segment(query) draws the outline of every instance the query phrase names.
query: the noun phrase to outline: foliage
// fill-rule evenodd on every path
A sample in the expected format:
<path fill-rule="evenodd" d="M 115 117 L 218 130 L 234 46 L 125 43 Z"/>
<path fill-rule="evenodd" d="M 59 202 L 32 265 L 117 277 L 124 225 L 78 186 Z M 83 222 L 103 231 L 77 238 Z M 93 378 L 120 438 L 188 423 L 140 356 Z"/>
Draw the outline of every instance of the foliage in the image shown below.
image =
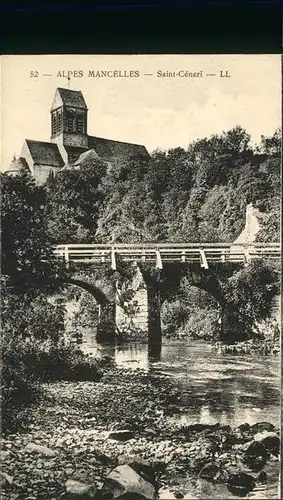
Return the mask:
<path fill-rule="evenodd" d="M 30 417 L 30 407 L 38 403 L 44 393 L 41 387 L 41 383 L 61 380 L 74 381 L 82 381 L 86 380 L 95 381 L 100 380 L 106 368 L 110 365 L 108 359 L 98 359 L 87 356 L 78 348 L 62 339 L 57 342 L 49 339 L 44 341 L 33 338 L 24 338 L 20 336 L 10 337 L 4 332 L 2 344 L 2 392 L 1 396 L 2 404 L 2 423 L 4 431 L 16 430 L 28 421 Z"/>
<path fill-rule="evenodd" d="M 6 174 L 1 174 L 2 202 L 2 275 L 9 284 L 19 290 L 35 290 L 51 288 L 52 281 L 62 272 L 59 265 L 55 262 L 52 256 L 52 248 L 47 233 L 47 226 L 45 213 L 46 201 L 45 188 L 36 186 L 31 177 L 24 173 L 15 177 L 11 177 Z"/>
<path fill-rule="evenodd" d="M 217 310 L 201 309 L 195 311 L 189 318 L 185 326 L 183 333 L 184 336 L 194 338 L 192 339 L 213 340 L 218 340 L 220 332 L 219 313 Z"/>
<path fill-rule="evenodd" d="M 66 170 L 62 172 L 53 179 L 49 179 L 47 185 L 47 210 L 46 217 L 50 238 L 57 243 L 66 242 L 93 241 L 96 230 L 100 205 L 104 197 L 104 191 L 101 178 L 106 176 L 107 166 L 103 161 L 91 159 L 78 170 Z"/>
<path fill-rule="evenodd" d="M 52 301 L 42 293 L 35 297 L 33 294 L 25 294 L 15 293 L 10 289 L 3 287 L 2 292 L 2 319 L 5 335 L 9 338 L 25 338 L 34 339 L 40 341 L 45 341 L 49 339 L 57 343 L 62 336 L 64 329 L 64 309 L 61 303 L 57 301 Z"/>
<path fill-rule="evenodd" d="M 248 132 L 238 125 L 227 131 L 194 141 L 188 145 L 187 149 L 178 147 L 166 151 L 156 150 L 147 158 L 136 156 L 129 159 L 112 159 L 111 164 L 107 166 L 100 160 L 86 157 L 80 170 L 65 170 L 47 185 L 48 222 L 49 234 L 56 242 L 67 241 L 73 242 L 82 241 L 112 242 L 169 241 L 233 241 L 238 237 L 244 226 L 246 205 L 251 203 L 265 214 L 278 208 L 278 198 L 280 194 L 280 148 L 281 142 L 279 130 L 271 137 L 263 137 L 258 148 L 252 148 Z"/>
<path fill-rule="evenodd" d="M 260 231 L 258 233 L 256 237 L 256 242 L 279 242 L 280 240 L 281 229 L 280 216 L 280 200 L 278 199 L 276 204 L 274 208 L 267 214 L 262 218 Z"/>
<path fill-rule="evenodd" d="M 228 304 L 231 304 L 233 309 L 236 310 L 247 330 L 252 328 L 255 322 L 267 318 L 270 313 L 273 298 L 275 294 L 279 293 L 279 284 L 280 276 L 278 272 L 270 265 L 261 260 L 253 260 L 248 266 L 235 272 L 223 285 L 226 300 Z"/>
<path fill-rule="evenodd" d="M 22 426 L 29 420 L 31 407 L 38 403 L 43 393 L 37 375 L 32 372 L 31 358 L 24 341 L 16 337 L 12 338 L 2 334 L 2 358 L 1 381 L 1 388 L 2 428 L 4 432 L 8 430 L 13 432 Z"/>

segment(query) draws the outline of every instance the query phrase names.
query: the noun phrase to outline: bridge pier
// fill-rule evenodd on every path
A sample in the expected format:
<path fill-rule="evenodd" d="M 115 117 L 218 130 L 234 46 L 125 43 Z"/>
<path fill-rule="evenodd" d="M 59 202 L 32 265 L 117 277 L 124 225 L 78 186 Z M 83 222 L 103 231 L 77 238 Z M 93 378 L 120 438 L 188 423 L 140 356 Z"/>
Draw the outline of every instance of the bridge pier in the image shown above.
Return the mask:
<path fill-rule="evenodd" d="M 97 330 L 96 339 L 99 343 L 114 343 L 116 339 L 117 335 L 116 328 L 116 307 L 115 303 L 108 303 L 110 304 L 100 305 L 100 315 L 99 322 L 97 326 Z"/>
<path fill-rule="evenodd" d="M 152 282 L 147 284 L 148 302 L 148 348 L 149 358 L 153 361 L 158 361 L 160 360 L 162 340 L 161 317 L 161 299 L 160 288 L 158 283 Z"/>

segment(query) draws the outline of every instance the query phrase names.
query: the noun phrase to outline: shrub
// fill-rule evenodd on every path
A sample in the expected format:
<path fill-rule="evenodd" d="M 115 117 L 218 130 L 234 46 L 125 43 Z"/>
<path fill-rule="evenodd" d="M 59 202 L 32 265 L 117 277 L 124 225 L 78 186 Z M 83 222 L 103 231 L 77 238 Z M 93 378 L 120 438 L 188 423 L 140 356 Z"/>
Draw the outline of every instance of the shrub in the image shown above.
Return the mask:
<path fill-rule="evenodd" d="M 42 393 L 38 377 L 32 373 L 32 365 L 28 362 L 31 360 L 30 351 L 30 345 L 27 345 L 25 342 L 15 338 L 9 340 L 3 335 L 2 342 L 2 359 L 1 382 L 1 397 L 2 419 L 2 427 L 4 432 L 7 430 L 14 431 L 26 423 L 30 416 L 30 408 L 39 401 Z"/>
<path fill-rule="evenodd" d="M 195 339 L 210 340 L 217 340 L 219 336 L 220 330 L 219 316 L 219 312 L 215 310 L 201 309 L 195 311 L 190 317 L 187 322 L 184 329 L 184 335 L 191 337 Z"/>
<path fill-rule="evenodd" d="M 190 311 L 184 302 L 178 299 L 173 302 L 165 301 L 163 305 L 162 312 L 162 321 L 164 325 L 164 332 L 169 333 L 173 332 L 178 328 L 183 326 L 189 317 Z"/>
<path fill-rule="evenodd" d="M 40 401 L 40 397 L 43 393 L 40 383 L 61 380 L 75 381 L 82 380 L 99 381 L 104 371 L 111 363 L 106 359 L 99 360 L 90 356 L 86 356 L 78 347 L 66 341 L 63 335 L 63 308 L 61 304 L 51 302 L 44 296 L 22 296 L 8 292 L 2 296 L 2 369 L 2 416 L 3 430 L 14 430 L 24 425 L 31 415 L 30 408 Z"/>

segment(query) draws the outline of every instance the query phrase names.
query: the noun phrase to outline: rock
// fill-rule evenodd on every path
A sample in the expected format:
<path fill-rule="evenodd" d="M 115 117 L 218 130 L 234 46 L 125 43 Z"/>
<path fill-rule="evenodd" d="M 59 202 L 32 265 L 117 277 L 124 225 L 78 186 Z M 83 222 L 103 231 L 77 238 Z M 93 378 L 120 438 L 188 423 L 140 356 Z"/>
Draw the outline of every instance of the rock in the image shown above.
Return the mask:
<path fill-rule="evenodd" d="M 70 476 L 74 474 L 75 473 L 75 469 L 71 468 L 66 468 L 65 470 L 65 474 L 68 476 Z"/>
<path fill-rule="evenodd" d="M 1 461 L 5 461 L 5 459 L 9 456 L 10 452 L 5 450 L 1 450 L 0 453 L 0 459 Z"/>
<path fill-rule="evenodd" d="M 111 439 L 119 441 L 126 441 L 134 438 L 134 433 L 130 430 L 115 430 L 117 431 L 112 431 L 108 434 L 108 438 Z"/>
<path fill-rule="evenodd" d="M 260 423 L 256 423 L 251 426 L 251 430 L 253 434 L 253 435 L 264 431 L 273 432 L 275 431 L 275 426 L 268 422 L 258 422 Z"/>
<path fill-rule="evenodd" d="M 266 450 L 265 446 L 261 443 L 257 441 L 252 441 L 248 446 L 243 455 L 242 459 L 244 464 L 251 469 L 255 471 L 258 471 L 262 469 L 266 463 L 268 455 L 268 453 Z"/>
<path fill-rule="evenodd" d="M 227 482 L 227 488 L 232 494 L 243 497 L 246 496 L 249 492 L 253 490 L 255 486 L 255 482 L 253 477 L 252 476 L 245 473 L 240 472 L 229 477 L 228 481 Z"/>
<path fill-rule="evenodd" d="M 167 467 L 167 463 L 165 461 L 159 460 L 153 460 L 151 463 L 152 466 L 155 472 L 164 472 Z"/>
<path fill-rule="evenodd" d="M 129 500 L 140 500 L 144 499 L 151 500 L 155 499 L 155 488 L 150 482 L 146 481 L 129 466 L 127 465 L 121 465 L 116 468 L 108 475 L 101 491 L 102 497 L 109 499 L 115 498 L 115 500 L 121 498 L 126 498 Z"/>
<path fill-rule="evenodd" d="M 144 433 L 148 436 L 153 436 L 153 437 L 157 436 L 158 432 L 151 428 L 146 428 L 145 430 L 144 428 Z"/>
<path fill-rule="evenodd" d="M 54 457 L 56 454 L 56 452 L 46 446 L 40 445 L 33 443 L 28 443 L 25 448 L 24 451 L 30 453 L 35 453 L 48 457 Z"/>
<path fill-rule="evenodd" d="M 2 471 L 0 471 L 0 486 L 2 487 L 9 486 L 13 484 L 13 477 Z"/>
<path fill-rule="evenodd" d="M 257 476 L 255 476 L 256 481 L 262 484 L 265 484 L 267 481 L 267 476 L 266 472 L 262 470 L 262 471 L 259 472 Z"/>
<path fill-rule="evenodd" d="M 247 423 L 240 425 L 233 430 L 231 434 L 227 437 L 227 440 L 232 442 L 232 444 L 237 444 L 242 443 L 248 441 L 252 439 L 253 435 L 250 425 Z"/>
<path fill-rule="evenodd" d="M 279 436 L 274 432 L 264 431 L 259 433 L 258 433 L 254 436 L 254 440 L 263 444 L 267 451 L 271 452 L 273 455 L 278 456 L 280 447 L 280 441 Z"/>
<path fill-rule="evenodd" d="M 183 499 L 184 497 L 184 495 L 180 492 L 177 490 L 178 491 L 174 491 L 175 498 L 178 499 Z"/>
<path fill-rule="evenodd" d="M 163 488 L 159 490 L 158 495 L 160 500 L 176 500 L 177 496 L 176 498 L 175 494 L 168 489 L 167 488 Z"/>
<path fill-rule="evenodd" d="M 218 474 L 220 469 L 218 465 L 215 463 L 211 462 L 203 467 L 199 473 L 199 477 L 208 481 L 212 481 L 217 475 Z"/>
<path fill-rule="evenodd" d="M 128 465 L 144 479 L 149 482 L 157 489 L 158 485 L 155 479 L 155 471 L 151 464 L 142 458 L 140 457 L 135 457 L 134 459 L 129 462 L 128 461 Z"/>
<path fill-rule="evenodd" d="M 96 495 L 97 491 L 95 486 L 80 482 L 75 480 L 71 479 L 67 480 L 65 484 L 66 492 L 71 495 L 76 496 L 81 496 L 84 498 L 94 498 Z"/>

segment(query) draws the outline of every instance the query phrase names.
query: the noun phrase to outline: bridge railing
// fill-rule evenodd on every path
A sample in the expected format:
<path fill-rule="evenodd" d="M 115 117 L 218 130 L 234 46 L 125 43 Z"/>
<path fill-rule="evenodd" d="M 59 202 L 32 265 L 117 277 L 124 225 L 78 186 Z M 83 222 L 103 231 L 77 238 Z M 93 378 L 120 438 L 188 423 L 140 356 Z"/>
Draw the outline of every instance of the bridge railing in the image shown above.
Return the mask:
<path fill-rule="evenodd" d="M 176 261 L 187 262 L 198 262 L 201 267 L 208 268 L 210 262 L 240 262 L 249 263 L 252 259 L 263 257 L 271 259 L 278 259 L 280 256 L 280 243 L 274 242 L 270 243 L 161 243 L 132 243 L 126 244 L 122 243 L 110 244 L 59 244 L 54 247 L 54 255 L 58 258 L 62 258 L 67 262 L 105 262 L 111 264 L 112 269 L 116 269 L 116 255 L 118 254 L 120 259 L 128 262 L 139 261 L 156 263 L 156 267 L 161 269 L 163 262 L 172 262 Z"/>

